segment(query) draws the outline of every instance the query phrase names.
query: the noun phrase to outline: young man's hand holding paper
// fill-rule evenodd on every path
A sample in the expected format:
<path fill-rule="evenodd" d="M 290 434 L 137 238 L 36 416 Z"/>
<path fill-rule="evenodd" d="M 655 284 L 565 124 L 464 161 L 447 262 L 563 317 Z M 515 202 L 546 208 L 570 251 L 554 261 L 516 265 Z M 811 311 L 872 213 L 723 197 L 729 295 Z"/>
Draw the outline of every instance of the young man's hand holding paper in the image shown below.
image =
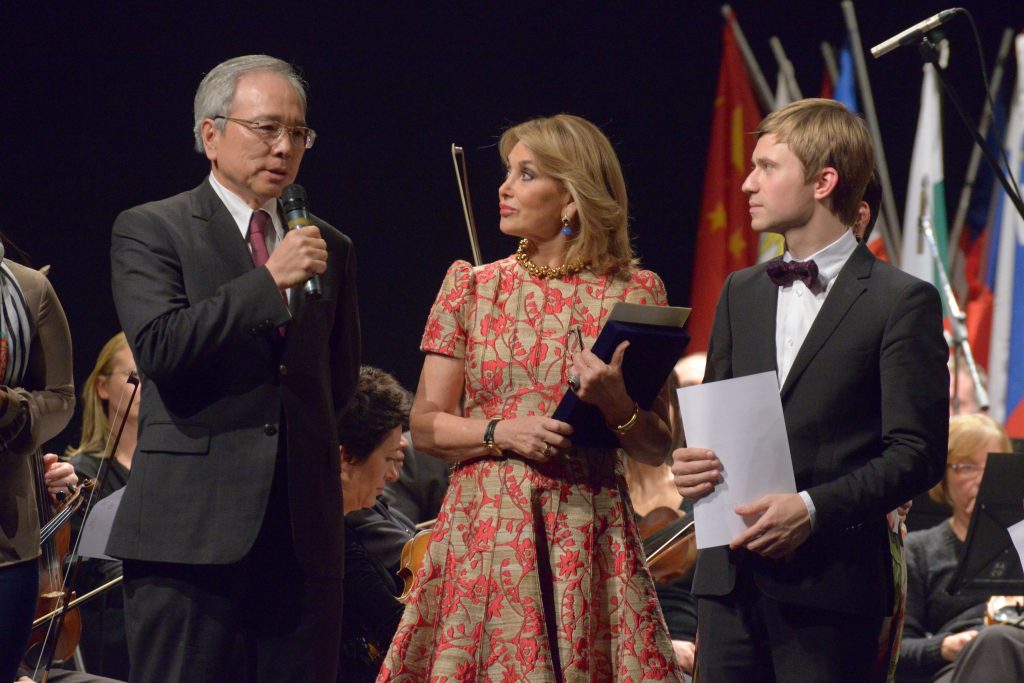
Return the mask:
<path fill-rule="evenodd" d="M 760 374 L 678 389 L 680 410 L 688 443 L 701 445 L 674 451 L 672 471 L 681 494 L 695 500 L 694 511 L 698 549 L 729 544 L 733 549 L 742 547 L 770 558 L 779 558 L 791 552 L 809 537 L 811 528 L 808 510 L 796 489 L 776 373 L 767 372 Z"/>

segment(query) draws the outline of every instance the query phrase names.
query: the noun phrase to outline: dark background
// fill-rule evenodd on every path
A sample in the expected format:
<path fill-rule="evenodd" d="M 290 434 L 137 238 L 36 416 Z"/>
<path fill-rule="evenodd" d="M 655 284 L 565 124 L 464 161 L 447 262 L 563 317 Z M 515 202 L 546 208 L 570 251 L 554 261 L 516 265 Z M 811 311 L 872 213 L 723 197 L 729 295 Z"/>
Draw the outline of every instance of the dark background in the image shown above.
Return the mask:
<path fill-rule="evenodd" d="M 672 304 L 688 305 L 694 244 L 721 45 L 722 19 L 717 2 L 559 3 L 515 0 L 501 3 L 230 3 L 105 6 L 100 3 L 8 3 L 4 10 L 4 210 L 0 228 L 29 254 L 33 266 L 52 264 L 51 277 L 69 318 L 75 345 L 76 384 L 84 381 L 102 344 L 119 329 L 110 295 L 109 230 L 119 210 L 191 189 L 205 177 L 209 163 L 192 149 L 192 97 L 202 75 L 225 58 L 260 51 L 297 63 L 310 84 L 308 122 L 321 134 L 299 173 L 313 210 L 351 236 L 357 246 L 365 363 L 384 367 L 414 388 L 421 362 L 418 344 L 423 322 L 449 262 L 471 257 L 449 155 L 452 141 L 466 147 L 472 193 L 485 261 L 513 252 L 516 243 L 496 231 L 496 189 L 504 172 L 493 145 L 504 128 L 523 119 L 565 111 L 581 115 L 601 126 L 617 148 L 626 175 L 636 247 L 646 266 L 662 274 Z M 823 74 L 820 41 L 841 45 L 846 33 L 839 2 L 735 0 L 733 7 L 774 91 L 776 67 L 767 40 L 778 34 L 793 62 L 805 96 L 817 96 Z M 921 67 L 915 49 L 905 48 L 868 64 L 898 208 L 902 210 L 920 93 Z M 863 44 L 872 45 L 948 6 L 940 2 L 859 1 L 857 11 Z M 952 51 L 950 74 L 976 117 L 983 93 L 977 54 L 966 19 L 959 17 L 947 27 Z M 1016 1 L 965 1 L 977 22 L 990 70 L 1003 27 L 1024 25 L 1024 7 Z M 946 183 L 950 215 L 954 212 L 971 141 L 952 109 L 945 107 Z M 78 434 L 78 418 L 53 445 L 61 449 Z"/>

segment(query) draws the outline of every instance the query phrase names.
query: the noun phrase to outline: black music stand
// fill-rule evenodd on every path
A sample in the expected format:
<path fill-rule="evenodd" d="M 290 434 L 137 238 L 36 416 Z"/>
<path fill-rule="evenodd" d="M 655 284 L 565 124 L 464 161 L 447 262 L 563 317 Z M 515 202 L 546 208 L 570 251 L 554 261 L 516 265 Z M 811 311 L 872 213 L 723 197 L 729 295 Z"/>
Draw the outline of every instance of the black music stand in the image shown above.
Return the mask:
<path fill-rule="evenodd" d="M 1013 453 L 989 453 L 968 531 L 964 553 L 948 589 L 949 594 L 962 594 L 984 598 L 994 595 L 1024 595 L 1024 568 L 1006 528 L 1024 519 L 1024 456 Z"/>

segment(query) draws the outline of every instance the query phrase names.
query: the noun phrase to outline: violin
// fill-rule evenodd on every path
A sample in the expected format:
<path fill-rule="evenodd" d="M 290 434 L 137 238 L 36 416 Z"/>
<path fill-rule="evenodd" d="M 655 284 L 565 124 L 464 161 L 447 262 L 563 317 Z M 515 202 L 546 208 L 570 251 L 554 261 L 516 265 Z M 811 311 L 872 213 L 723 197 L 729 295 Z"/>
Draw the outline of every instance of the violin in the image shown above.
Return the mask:
<path fill-rule="evenodd" d="M 638 520 L 638 527 L 649 569 L 656 584 L 667 585 L 685 576 L 695 565 L 697 554 L 694 522 L 687 519 L 682 511 L 663 506 L 655 508 Z"/>
<path fill-rule="evenodd" d="M 424 523 L 416 526 L 422 528 L 415 535 L 404 544 L 400 558 L 400 567 L 398 571 L 398 576 L 403 582 L 403 590 L 397 599 L 403 605 L 408 604 L 412 592 L 416 584 L 415 580 L 423 563 L 431 538 L 433 522 L 437 520 L 432 520 L 428 523 Z"/>
<path fill-rule="evenodd" d="M 73 592 L 65 593 L 64 561 L 70 550 L 71 529 L 69 524 L 63 524 L 41 541 L 40 568 L 40 592 L 35 614 L 36 618 L 52 613 L 60 609 L 66 598 L 70 600 L 76 596 Z M 40 662 L 49 659 L 67 660 L 72 657 L 81 637 L 82 629 L 81 617 L 78 610 L 65 611 L 62 623 L 50 620 L 50 629 L 32 631 L 26 646 L 24 662 L 27 669 L 36 669 Z M 33 460 L 34 473 L 36 478 L 36 496 L 41 528 L 46 529 L 54 516 L 48 496 L 44 475 L 42 452 L 38 450 Z M 76 501 L 66 502 L 62 511 L 68 510 Z M 81 502 L 80 489 L 76 494 L 77 502 Z"/>

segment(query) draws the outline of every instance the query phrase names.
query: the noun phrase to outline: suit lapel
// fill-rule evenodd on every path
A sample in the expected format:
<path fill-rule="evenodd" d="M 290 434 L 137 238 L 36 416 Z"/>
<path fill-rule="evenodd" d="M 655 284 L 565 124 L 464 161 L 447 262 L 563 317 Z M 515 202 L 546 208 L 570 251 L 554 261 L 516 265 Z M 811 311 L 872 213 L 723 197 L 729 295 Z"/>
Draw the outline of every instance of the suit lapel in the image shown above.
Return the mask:
<path fill-rule="evenodd" d="M 838 275 L 834 284 L 812 325 L 794 361 L 781 392 L 783 400 L 822 347 L 830 338 L 853 304 L 866 289 L 875 257 L 862 243 L 855 250 Z"/>
<path fill-rule="evenodd" d="M 253 263 L 251 253 L 235 222 L 227 208 L 216 194 L 207 179 L 191 193 L 193 219 L 198 222 L 198 227 L 206 239 L 209 245 L 221 258 L 223 270 L 220 274 L 224 281 L 229 281 L 253 269 Z"/>
<path fill-rule="evenodd" d="M 765 372 L 769 370 L 777 370 L 776 345 L 776 337 L 775 333 L 778 301 L 778 289 L 762 270 L 754 282 L 754 295 L 750 300 L 752 306 L 743 317 L 750 323 L 753 334 L 748 337 L 755 341 L 750 350 L 750 359 L 753 363 L 753 372 Z"/>

